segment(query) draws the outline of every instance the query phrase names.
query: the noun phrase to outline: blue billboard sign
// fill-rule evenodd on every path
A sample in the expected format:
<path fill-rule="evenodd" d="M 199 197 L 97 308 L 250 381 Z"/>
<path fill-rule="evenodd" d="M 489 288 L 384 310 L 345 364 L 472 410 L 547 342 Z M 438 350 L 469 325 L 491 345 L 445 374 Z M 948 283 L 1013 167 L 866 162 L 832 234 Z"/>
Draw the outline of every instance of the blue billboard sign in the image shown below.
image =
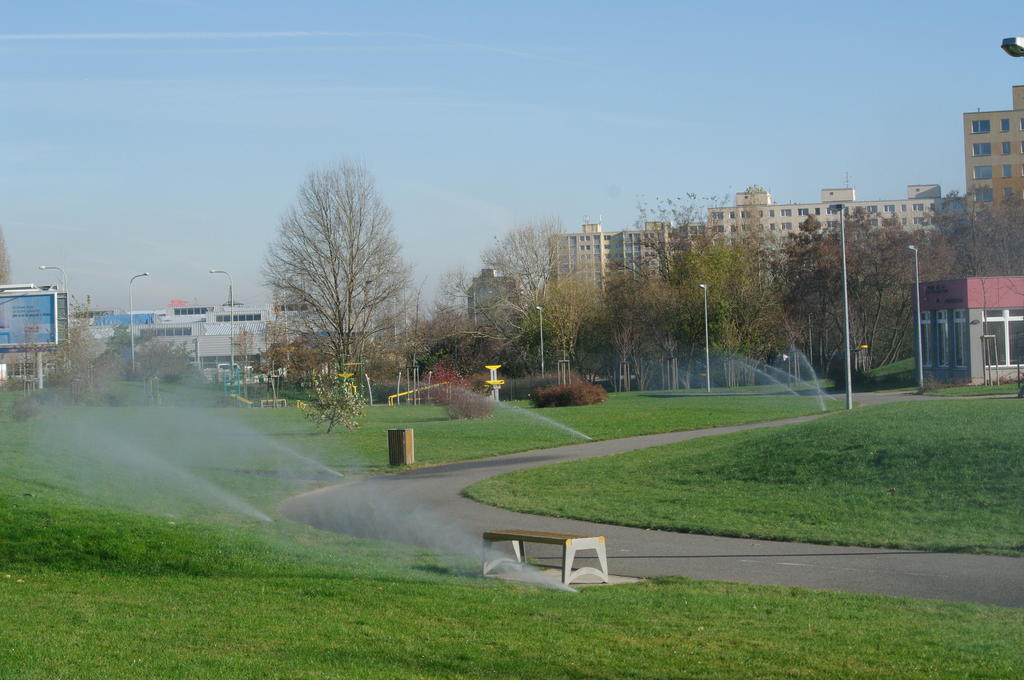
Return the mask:
<path fill-rule="evenodd" d="M 13 291 L 0 293 L 0 351 L 10 351 L 25 346 L 54 345 L 58 344 L 57 300 L 58 294 L 54 292 L 32 291 Z"/>

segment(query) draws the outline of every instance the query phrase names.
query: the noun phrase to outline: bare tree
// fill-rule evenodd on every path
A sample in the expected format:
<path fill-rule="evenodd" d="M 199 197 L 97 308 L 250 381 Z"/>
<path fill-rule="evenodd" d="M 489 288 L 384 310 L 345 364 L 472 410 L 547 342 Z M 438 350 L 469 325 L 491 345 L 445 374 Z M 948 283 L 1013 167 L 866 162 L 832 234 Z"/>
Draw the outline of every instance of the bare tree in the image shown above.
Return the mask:
<path fill-rule="evenodd" d="M 282 218 L 276 239 L 271 243 L 264 261 L 263 274 L 266 283 L 282 301 L 304 311 L 298 314 L 298 329 L 329 352 L 339 370 L 345 362 L 360 355 L 369 339 L 375 334 L 393 326 L 389 320 L 390 301 L 397 298 L 409 285 L 410 269 L 400 256 L 400 246 L 393 233 L 390 212 L 378 193 L 372 175 L 360 164 L 345 162 L 334 167 L 312 171 L 299 190 L 296 203 Z"/>
<path fill-rule="evenodd" d="M 557 276 L 559 264 L 559 235 L 563 232 L 561 222 L 556 218 L 548 218 L 517 225 L 499 239 L 497 243 L 482 254 L 481 258 L 486 266 L 515 279 L 517 298 L 513 303 L 522 313 L 526 313 L 540 302 L 545 285 Z"/>

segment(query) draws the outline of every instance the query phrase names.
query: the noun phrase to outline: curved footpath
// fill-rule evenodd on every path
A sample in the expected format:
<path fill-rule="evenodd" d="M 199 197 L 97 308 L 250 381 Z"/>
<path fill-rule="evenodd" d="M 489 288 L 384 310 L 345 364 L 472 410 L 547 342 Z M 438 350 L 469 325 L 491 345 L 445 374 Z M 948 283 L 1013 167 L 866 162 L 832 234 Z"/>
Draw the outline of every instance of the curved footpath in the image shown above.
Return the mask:
<path fill-rule="evenodd" d="M 640 578 L 675 575 L 691 578 L 802 587 L 817 589 L 1024 607 L 1024 559 L 1008 557 L 834 546 L 729 538 L 632 528 L 517 513 L 476 503 L 460 495 L 465 487 L 495 475 L 524 468 L 600 456 L 737 431 L 806 422 L 823 416 L 811 416 L 770 422 L 599 441 L 411 470 L 320 489 L 285 500 L 279 508 L 286 517 L 324 529 L 361 537 L 389 540 L 445 552 L 480 554 L 482 531 L 511 528 L 606 536 L 610 574 Z M 530 556 L 545 565 L 558 566 L 557 548 L 530 545 Z M 909 398 L 898 394 L 856 396 L 860 404 L 875 404 Z"/>

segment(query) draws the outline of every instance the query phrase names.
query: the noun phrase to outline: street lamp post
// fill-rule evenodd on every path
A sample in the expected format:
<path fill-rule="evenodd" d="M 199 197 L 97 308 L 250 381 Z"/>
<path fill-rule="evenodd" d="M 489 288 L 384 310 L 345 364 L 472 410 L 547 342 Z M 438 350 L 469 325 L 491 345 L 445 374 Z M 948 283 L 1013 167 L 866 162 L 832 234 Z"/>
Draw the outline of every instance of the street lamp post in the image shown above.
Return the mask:
<path fill-rule="evenodd" d="M 136 368 L 135 361 L 134 321 L 134 312 L 132 292 L 132 285 L 137 278 L 150 276 L 148 272 L 145 272 L 132 276 L 129 282 L 129 315 L 130 337 L 130 350 L 132 375 L 133 379 Z"/>
<path fill-rule="evenodd" d="M 842 281 L 844 319 L 844 343 L 845 365 L 846 409 L 851 411 L 853 407 L 850 332 L 849 307 L 845 231 L 845 205 L 837 204 L 830 207 L 834 210 L 838 210 L 840 217 L 840 239 L 841 247 Z"/>
<path fill-rule="evenodd" d="M 538 306 L 534 307 L 539 311 L 540 344 L 540 368 L 542 378 L 545 374 L 544 344 L 543 329 L 543 310 L 542 306 Z"/>
<path fill-rule="evenodd" d="M 56 270 L 60 271 L 61 275 L 61 289 L 66 293 L 67 291 L 66 274 L 63 268 L 59 266 L 41 265 L 37 268 L 40 270 Z"/>
<path fill-rule="evenodd" d="M 1024 37 L 1007 37 L 1009 38 L 1004 38 L 1001 44 L 1001 48 L 1011 57 L 1024 57 Z"/>
<path fill-rule="evenodd" d="M 706 392 L 711 392 L 710 368 L 709 347 L 708 312 L 707 289 L 707 285 L 703 283 L 698 285 L 703 290 L 704 308 L 705 351 Z"/>
<path fill-rule="evenodd" d="M 907 246 L 914 254 L 915 280 L 915 326 L 918 386 L 923 389 L 924 378 L 923 375 L 923 363 L 921 321 L 920 296 L 920 282 L 919 269 L 918 248 L 915 244 Z"/>
<path fill-rule="evenodd" d="M 209 274 L 223 274 L 227 276 L 229 281 L 229 329 L 230 359 L 229 370 L 233 381 L 235 368 L 234 347 L 234 317 L 233 312 L 234 308 L 233 291 L 233 281 L 231 276 L 227 271 L 215 269 L 210 269 Z"/>

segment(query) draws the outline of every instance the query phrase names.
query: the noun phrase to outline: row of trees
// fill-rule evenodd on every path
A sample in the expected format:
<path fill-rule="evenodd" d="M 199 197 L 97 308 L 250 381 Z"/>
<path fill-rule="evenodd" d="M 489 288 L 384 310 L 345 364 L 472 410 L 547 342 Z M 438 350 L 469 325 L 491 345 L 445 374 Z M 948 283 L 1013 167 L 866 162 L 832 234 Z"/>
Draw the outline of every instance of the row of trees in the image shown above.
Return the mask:
<path fill-rule="evenodd" d="M 684 383 L 704 370 L 704 293 L 699 284 L 707 285 L 709 339 L 715 354 L 765 360 L 798 349 L 812 360 L 819 372 L 832 370 L 840 362 L 842 343 L 841 269 L 839 232 L 809 216 L 795 232 L 780 239 L 752 231 L 727 239 L 711 231 L 691 228 L 706 212 L 685 200 L 643 208 L 642 220 L 651 216 L 689 225 L 635 267 L 604 274 L 600 283 L 591 271 L 560 272 L 559 234 L 565 231 L 556 219 L 537 220 L 514 227 L 480 256 L 483 264 L 498 271 L 506 284 L 468 305 L 470 278 L 459 271 L 447 275 L 435 304 L 426 310 L 410 287 L 410 268 L 402 258 L 389 213 L 367 169 L 350 163 L 310 173 L 265 257 L 264 276 L 280 305 L 295 312 L 288 327 L 274 329 L 268 363 L 307 374 L 331 362 L 339 373 L 356 358 L 377 376 L 390 376 L 413 363 L 426 371 L 441 360 L 467 374 L 498 361 L 507 375 L 523 375 L 538 372 L 542 331 L 548 367 L 560 359 L 590 378 L 630 375 L 634 387 L 670 386 L 677 377 Z M 853 211 L 846 219 L 852 343 L 870 347 L 870 361 L 879 366 L 910 355 L 913 336 L 911 244 L 921 249 L 921 279 L 1014 274 L 1023 241 L 1020 203 L 986 209 L 951 195 L 933 217 L 934 228 L 909 231 L 897 221 Z"/>

